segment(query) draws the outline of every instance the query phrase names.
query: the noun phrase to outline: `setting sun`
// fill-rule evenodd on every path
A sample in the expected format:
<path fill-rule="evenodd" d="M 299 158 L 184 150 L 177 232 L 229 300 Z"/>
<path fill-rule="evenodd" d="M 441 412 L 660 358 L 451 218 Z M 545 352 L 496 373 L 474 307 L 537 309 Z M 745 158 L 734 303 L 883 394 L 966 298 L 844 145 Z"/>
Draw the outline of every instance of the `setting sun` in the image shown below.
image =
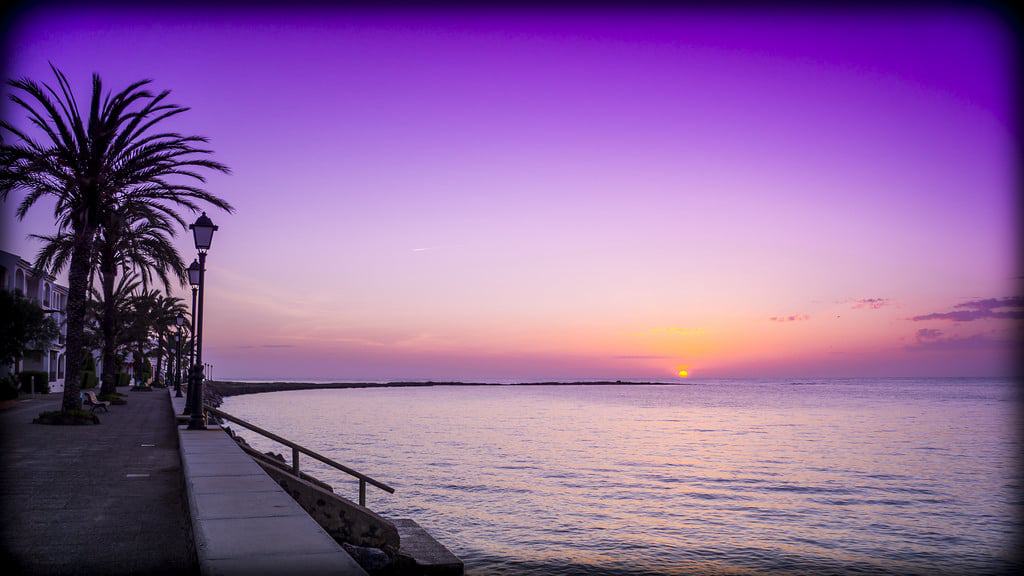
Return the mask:
<path fill-rule="evenodd" d="M 688 376 L 688 371 L 684 369 L 680 369 L 678 373 L 678 376 L 682 378 L 687 378 Z"/>

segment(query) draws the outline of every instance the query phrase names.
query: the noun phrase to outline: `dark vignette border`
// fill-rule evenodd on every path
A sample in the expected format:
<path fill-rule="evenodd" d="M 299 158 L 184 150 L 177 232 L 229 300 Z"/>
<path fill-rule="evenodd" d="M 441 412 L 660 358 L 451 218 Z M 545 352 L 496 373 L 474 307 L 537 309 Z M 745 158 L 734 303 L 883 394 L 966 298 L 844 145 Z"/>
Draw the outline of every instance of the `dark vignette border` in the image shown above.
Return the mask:
<path fill-rule="evenodd" d="M 957 7 L 979 9 L 989 12 L 1005 25 L 1013 37 L 1013 69 L 1014 80 L 1012 99 L 1016 104 L 1013 135 L 1017 150 L 1015 221 L 1015 267 L 1016 295 L 1024 295 L 1024 187 L 1022 180 L 1024 169 L 1024 115 L 1021 107 L 1024 84 L 1022 44 L 1021 37 L 1024 10 L 1010 2 L 993 1 L 947 0 L 943 1 L 901 0 L 886 2 L 875 0 L 856 1 L 842 0 L 825 3 L 808 0 L 782 0 L 759 2 L 755 0 L 726 0 L 715 2 L 707 0 L 671 1 L 640 0 L 636 2 L 600 0 L 585 1 L 575 0 L 468 1 L 446 0 L 429 1 L 399 0 L 370 1 L 282 0 L 153 0 L 145 6 L 187 10 L 191 8 L 228 8 L 242 10 L 261 8 L 322 8 L 326 9 L 427 11 L 456 8 L 475 10 L 530 8 L 586 11 L 608 9 L 648 10 L 713 8 L 719 10 L 765 9 L 823 11 L 952 8 Z M 64 6 L 80 8 L 84 6 L 128 6 L 138 9 L 140 3 L 127 0 L 95 0 L 91 1 L 57 0 L 15 0 L 0 6 L 0 78 L 8 79 L 14 50 L 12 36 L 22 20 L 36 10 Z M 1013 377 L 1017 387 L 1017 437 L 1021 452 L 1018 457 L 1017 503 L 1024 506 L 1024 353 L 1014 360 Z M 1010 555 L 1014 564 L 1024 567 L 1024 519 L 1023 515 L 1017 519 L 1018 530 L 1015 549 Z M 592 566 L 576 566 L 581 573 L 617 574 L 614 568 L 599 568 Z M 0 224 L 0 240 L 8 233 L 7 227 Z M 1017 322 L 1017 334 L 1024 334 L 1024 324 Z M 536 570 L 546 566 L 521 565 L 525 569 Z M 6 551 L 0 549 L 0 559 L 7 559 Z M 0 508 L 0 522 L 8 516 Z M 782 570 L 792 570 L 795 566 L 778 566 Z M 867 567 L 848 566 L 852 570 L 859 571 Z M 563 572 L 568 566 L 561 564 L 556 567 Z M 6 96 L 6 91 L 0 87 L 0 96 Z"/>

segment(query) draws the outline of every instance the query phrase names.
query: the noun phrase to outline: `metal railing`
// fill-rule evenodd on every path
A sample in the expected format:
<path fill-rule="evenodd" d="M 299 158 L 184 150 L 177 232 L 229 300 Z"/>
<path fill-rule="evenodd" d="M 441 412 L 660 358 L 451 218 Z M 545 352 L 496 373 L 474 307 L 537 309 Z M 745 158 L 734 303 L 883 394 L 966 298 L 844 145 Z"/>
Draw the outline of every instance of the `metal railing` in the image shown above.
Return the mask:
<path fill-rule="evenodd" d="M 370 484 L 389 493 L 394 493 L 394 489 L 386 484 L 352 469 L 296 443 L 261 428 L 255 425 L 208 405 L 204 405 L 206 412 L 235 423 L 277 442 L 292 448 L 292 471 L 297 477 L 299 473 L 299 454 L 302 453 L 352 476 L 359 480 L 359 504 L 365 507 L 366 491 L 366 484 Z"/>

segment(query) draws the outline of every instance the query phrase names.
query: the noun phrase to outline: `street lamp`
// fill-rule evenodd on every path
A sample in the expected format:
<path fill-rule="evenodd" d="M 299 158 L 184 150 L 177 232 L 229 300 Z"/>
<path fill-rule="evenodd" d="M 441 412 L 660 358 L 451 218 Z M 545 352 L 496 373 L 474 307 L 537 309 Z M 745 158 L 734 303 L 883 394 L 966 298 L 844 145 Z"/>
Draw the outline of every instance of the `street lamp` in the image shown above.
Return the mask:
<path fill-rule="evenodd" d="M 198 261 L 194 259 L 187 269 L 189 282 L 191 286 L 192 298 L 192 303 L 190 319 L 189 362 L 190 371 L 195 362 L 196 309 L 197 293 L 200 282 L 200 265 Z M 191 410 L 194 387 L 190 384 L 187 390 L 185 406 L 182 415 L 189 415 Z"/>
<path fill-rule="evenodd" d="M 175 386 L 175 397 L 182 397 L 181 386 L 181 380 L 180 351 L 181 329 L 184 324 L 185 318 L 180 312 L 175 318 L 175 322 L 178 328 L 178 330 L 174 337 L 175 341 L 176 353 Z"/>
<path fill-rule="evenodd" d="M 194 259 L 187 269 L 188 274 L 189 282 L 193 289 L 197 288 L 199 284 L 200 269 L 198 260 Z"/>
<path fill-rule="evenodd" d="M 172 341 L 174 345 L 174 353 L 171 358 L 171 367 L 173 383 L 176 391 L 176 397 L 180 396 L 180 344 L 180 334 L 176 332 L 173 336 Z"/>
<path fill-rule="evenodd" d="M 195 360 L 190 377 L 190 386 L 195 388 L 192 397 L 192 408 L 190 412 L 189 430 L 206 430 L 206 425 L 203 410 L 203 382 L 202 351 L 203 314 L 205 268 L 205 260 L 207 252 L 211 245 L 214 232 L 218 229 L 204 212 L 189 228 L 193 231 L 195 245 L 199 254 L 198 261 L 198 302 L 196 327 Z"/>

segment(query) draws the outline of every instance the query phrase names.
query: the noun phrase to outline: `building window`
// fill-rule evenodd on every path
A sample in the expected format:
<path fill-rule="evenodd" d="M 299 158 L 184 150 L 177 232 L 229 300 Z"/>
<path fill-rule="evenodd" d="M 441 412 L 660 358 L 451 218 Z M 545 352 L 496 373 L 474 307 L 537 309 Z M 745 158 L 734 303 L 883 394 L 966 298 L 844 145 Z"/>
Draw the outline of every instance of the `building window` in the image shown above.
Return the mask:
<path fill-rule="evenodd" d="M 50 307 L 51 293 L 51 289 L 49 283 L 44 283 L 43 303 L 44 307 L 48 308 Z"/>
<path fill-rule="evenodd" d="M 58 359 L 58 379 L 64 379 L 65 371 L 65 355 L 61 354 Z"/>
<path fill-rule="evenodd" d="M 25 286 L 25 277 L 23 272 L 21 269 L 17 269 L 15 274 L 15 278 L 14 291 L 19 292 L 24 296 L 26 291 Z"/>

